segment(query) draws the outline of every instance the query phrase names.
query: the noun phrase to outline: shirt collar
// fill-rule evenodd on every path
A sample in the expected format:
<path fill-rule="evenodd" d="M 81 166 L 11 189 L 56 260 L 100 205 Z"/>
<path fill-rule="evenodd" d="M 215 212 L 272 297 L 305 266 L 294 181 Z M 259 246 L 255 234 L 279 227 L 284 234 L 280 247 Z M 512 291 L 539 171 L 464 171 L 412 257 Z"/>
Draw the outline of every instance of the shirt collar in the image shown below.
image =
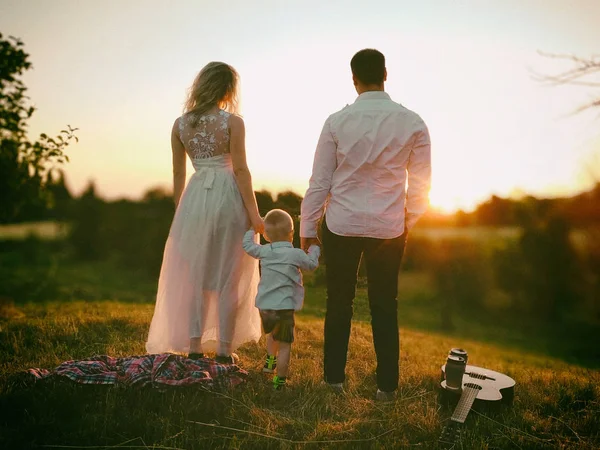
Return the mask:
<path fill-rule="evenodd" d="M 391 100 L 390 96 L 384 91 L 367 91 L 359 95 L 355 101 L 368 100 L 378 100 L 382 99 Z"/>
<path fill-rule="evenodd" d="M 293 244 L 289 242 L 285 241 L 277 241 L 270 244 L 272 248 L 292 248 L 293 246 Z"/>

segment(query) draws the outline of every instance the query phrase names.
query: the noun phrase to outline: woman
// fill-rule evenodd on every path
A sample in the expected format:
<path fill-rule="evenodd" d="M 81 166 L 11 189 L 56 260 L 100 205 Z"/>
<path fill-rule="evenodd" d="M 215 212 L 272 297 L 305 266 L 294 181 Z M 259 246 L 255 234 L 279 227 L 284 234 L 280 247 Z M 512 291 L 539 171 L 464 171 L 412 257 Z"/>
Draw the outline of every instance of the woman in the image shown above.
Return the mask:
<path fill-rule="evenodd" d="M 190 89 L 183 115 L 174 121 L 171 137 L 173 161 L 174 199 L 177 207 L 165 248 L 158 287 L 157 300 L 146 346 L 148 353 L 177 352 L 189 352 L 189 358 L 204 358 L 203 352 L 214 351 L 219 362 L 235 363 L 233 351 L 245 342 L 258 340 L 261 334 L 259 313 L 254 304 L 259 276 L 256 260 L 245 254 L 242 245 L 243 236 L 249 227 L 262 234 L 264 226 L 258 210 L 245 155 L 245 129 L 243 119 L 237 115 L 237 100 L 238 74 L 231 66 L 220 62 L 211 62 L 202 69 Z M 184 189 L 186 174 L 186 155 L 190 158 L 196 171 Z"/>

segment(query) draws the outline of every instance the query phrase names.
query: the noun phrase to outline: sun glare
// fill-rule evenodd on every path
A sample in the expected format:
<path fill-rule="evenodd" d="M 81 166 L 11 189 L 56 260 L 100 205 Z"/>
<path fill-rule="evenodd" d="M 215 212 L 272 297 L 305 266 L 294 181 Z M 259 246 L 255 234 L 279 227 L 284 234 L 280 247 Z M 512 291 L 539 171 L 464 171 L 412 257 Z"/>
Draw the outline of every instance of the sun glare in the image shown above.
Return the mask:
<path fill-rule="evenodd" d="M 430 201 L 430 207 L 444 213 L 453 213 L 460 209 L 466 211 L 471 211 L 475 209 L 478 202 L 475 197 L 471 198 L 459 195 L 452 191 L 440 189 L 441 190 L 432 190 L 429 197 Z"/>

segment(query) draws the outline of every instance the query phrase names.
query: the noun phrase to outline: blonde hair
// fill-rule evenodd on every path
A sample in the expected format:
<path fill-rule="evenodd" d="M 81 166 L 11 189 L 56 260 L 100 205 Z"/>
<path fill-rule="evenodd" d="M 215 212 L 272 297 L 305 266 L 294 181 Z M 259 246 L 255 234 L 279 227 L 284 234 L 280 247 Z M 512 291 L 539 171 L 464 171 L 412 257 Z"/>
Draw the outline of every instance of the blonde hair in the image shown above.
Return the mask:
<path fill-rule="evenodd" d="M 286 211 L 279 209 L 273 209 L 267 213 L 264 219 L 265 229 L 265 234 L 271 242 L 274 241 L 287 240 L 294 229 L 293 218 Z"/>
<path fill-rule="evenodd" d="M 222 62 L 211 62 L 202 68 L 189 89 L 187 98 L 184 107 L 184 114 L 193 112 L 196 116 L 200 116 L 215 107 L 217 107 L 234 114 L 238 114 L 239 98 L 238 90 L 239 80 L 239 76 L 236 70 L 231 66 Z"/>

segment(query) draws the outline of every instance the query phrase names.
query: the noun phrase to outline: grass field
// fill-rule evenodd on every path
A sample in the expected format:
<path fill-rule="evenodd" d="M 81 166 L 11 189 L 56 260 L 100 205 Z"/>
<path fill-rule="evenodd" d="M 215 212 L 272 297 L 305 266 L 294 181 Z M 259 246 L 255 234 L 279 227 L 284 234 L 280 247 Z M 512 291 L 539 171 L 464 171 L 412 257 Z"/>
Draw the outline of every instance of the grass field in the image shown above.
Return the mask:
<path fill-rule="evenodd" d="M 59 242 L 27 240 L 22 244 L 4 244 L 2 283 L 13 283 L 13 299 L 0 297 L 0 449 L 55 448 L 97 448 L 182 449 L 225 448 L 436 448 L 438 436 L 452 411 L 438 402 L 439 370 L 450 347 L 465 347 L 473 364 L 506 373 L 517 381 L 514 405 L 497 411 L 472 412 L 467 422 L 461 449 L 587 449 L 600 448 L 600 353 L 597 324 L 563 323 L 560 328 L 509 315 L 479 312 L 475 315 L 454 317 L 455 331 L 443 331 L 440 318 L 440 299 L 430 273 L 406 270 L 400 275 L 399 318 L 401 325 L 401 385 L 397 401 L 391 404 L 375 403 L 374 356 L 365 288 L 358 289 L 347 373 L 346 394 L 337 396 L 322 385 L 322 331 L 326 296 L 323 287 L 307 286 L 305 306 L 298 318 L 297 340 L 293 348 L 290 386 L 277 394 L 260 371 L 265 343 L 247 345 L 240 349 L 240 365 L 250 373 L 247 383 L 231 391 L 207 392 L 197 388 L 158 390 L 76 385 L 68 382 L 24 383 L 23 370 L 33 367 L 52 369 L 64 361 L 104 354 L 118 357 L 143 353 L 156 290 L 156 278 L 141 271 L 116 265 L 110 261 L 78 262 L 65 255 Z M 492 241 L 495 237 L 485 230 L 471 230 L 473 238 Z"/>
<path fill-rule="evenodd" d="M 403 327 L 401 335 L 401 386 L 398 400 L 390 405 L 375 403 L 374 355 L 363 290 L 359 294 L 350 347 L 346 393 L 340 398 L 321 385 L 323 291 L 315 287 L 307 293 L 307 308 L 298 319 L 298 337 L 293 349 L 291 385 L 283 392 L 275 393 L 259 371 L 263 355 L 263 345 L 247 345 L 240 350 L 240 365 L 251 372 L 248 382 L 232 391 L 210 393 L 195 389 L 174 389 L 162 394 L 158 391 L 58 383 L 23 386 L 17 374 L 30 367 L 52 368 L 65 360 L 86 358 L 94 354 L 121 356 L 143 353 L 146 333 L 153 309 L 153 304 L 104 300 L 59 302 L 3 306 L 0 322 L 0 448 L 138 448 L 142 449 L 259 448 L 436 448 L 436 440 L 451 411 L 437 404 L 439 369 L 449 348 L 459 345 L 466 348 L 474 364 L 506 373 L 518 382 L 513 407 L 494 413 L 471 413 L 463 439 L 463 448 L 558 448 L 591 449 L 600 446 L 600 376 L 597 370 L 571 364 L 536 353 L 523 351 L 514 346 L 481 343 L 458 335 L 450 336 Z"/>
<path fill-rule="evenodd" d="M 6 224 L 0 225 L 0 239 L 23 239 L 30 235 L 34 235 L 41 239 L 46 239 L 50 240 L 60 238 L 65 236 L 67 232 L 67 227 L 64 223 L 52 221 L 45 221 L 41 222 L 34 222 L 15 224 Z"/>

